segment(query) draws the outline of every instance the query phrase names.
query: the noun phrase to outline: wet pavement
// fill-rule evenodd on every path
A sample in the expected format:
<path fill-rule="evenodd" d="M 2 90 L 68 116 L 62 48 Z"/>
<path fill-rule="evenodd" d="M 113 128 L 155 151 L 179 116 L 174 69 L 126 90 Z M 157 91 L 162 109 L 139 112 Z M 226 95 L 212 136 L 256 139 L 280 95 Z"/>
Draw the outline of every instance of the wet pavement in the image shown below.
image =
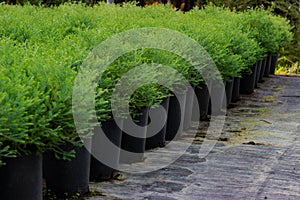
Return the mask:
<path fill-rule="evenodd" d="M 90 183 L 90 189 L 101 193 L 103 195 L 85 198 L 89 200 L 104 199 L 125 199 L 166 200 L 181 199 L 185 200 L 208 199 L 300 199 L 300 77 L 270 76 L 270 78 L 265 78 L 265 82 L 259 86 L 252 95 L 242 95 L 240 101 L 233 105 L 228 111 L 225 125 L 219 140 L 211 152 L 204 158 L 199 158 L 198 154 L 205 136 L 205 132 L 208 122 L 201 122 L 196 138 L 185 154 L 172 164 L 160 170 L 144 174 L 130 174 L 122 173 L 120 177 L 115 180 L 97 183 Z M 196 130 L 190 129 L 186 134 Z"/>

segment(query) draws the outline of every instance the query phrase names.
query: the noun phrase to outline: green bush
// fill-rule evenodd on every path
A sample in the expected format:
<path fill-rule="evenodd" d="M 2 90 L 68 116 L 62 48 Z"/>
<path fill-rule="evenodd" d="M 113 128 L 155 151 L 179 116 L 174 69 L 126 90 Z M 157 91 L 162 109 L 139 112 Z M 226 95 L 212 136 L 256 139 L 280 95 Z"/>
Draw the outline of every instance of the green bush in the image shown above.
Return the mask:
<path fill-rule="evenodd" d="M 244 31 L 249 33 L 249 37 L 254 39 L 258 41 L 266 55 L 268 53 L 275 54 L 279 52 L 280 48 L 284 47 L 289 44 L 290 44 L 292 37 L 291 31 L 291 27 L 286 19 L 279 17 L 274 16 L 270 11 L 263 10 L 262 8 L 252 9 L 240 14 L 240 22 L 242 25 Z"/>
<path fill-rule="evenodd" d="M 49 99 L 49 93 L 41 90 L 40 85 L 30 73 L 27 65 L 21 61 L 25 59 L 23 56 L 22 47 L 11 40 L 2 38 L 0 42 L 1 51 L 0 58 L 0 122 L 0 149 L 3 149 L 0 153 L 0 160 L 7 156 L 12 157 L 34 153 L 39 153 L 48 148 L 48 142 L 50 144 L 57 139 L 53 137 L 56 131 L 50 128 L 50 123 L 53 118 L 54 117 L 47 112 L 46 100 Z M 3 52 L 11 52 L 10 56 Z M 9 152 L 2 151 L 4 150 Z"/>
<path fill-rule="evenodd" d="M 211 38 L 208 45 L 213 44 L 214 46 L 205 47 L 212 56 L 220 71 L 225 78 L 236 77 L 240 76 L 241 72 L 245 71 L 248 72 L 250 67 L 262 56 L 262 52 L 257 41 L 249 37 L 249 32 L 243 32 L 239 25 L 238 13 L 230 11 L 229 9 L 216 7 L 211 5 L 207 6 L 200 12 L 196 10 L 192 12 L 192 19 L 196 19 L 201 20 L 199 24 L 199 29 L 197 26 L 196 30 L 200 30 L 205 31 L 204 34 L 198 34 L 203 36 L 199 43 L 206 45 L 201 40 L 205 41 L 209 38 Z M 223 49 L 217 49 L 216 51 L 216 46 Z M 220 52 L 224 52 L 225 53 L 220 55 Z M 222 45 L 220 47 L 216 44 Z"/>

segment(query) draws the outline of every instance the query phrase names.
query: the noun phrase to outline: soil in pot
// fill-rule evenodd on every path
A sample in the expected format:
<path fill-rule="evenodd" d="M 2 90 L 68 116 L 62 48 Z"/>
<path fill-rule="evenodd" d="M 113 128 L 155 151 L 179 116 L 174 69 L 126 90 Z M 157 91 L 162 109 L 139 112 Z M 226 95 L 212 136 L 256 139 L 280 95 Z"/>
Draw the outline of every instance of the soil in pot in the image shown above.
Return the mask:
<path fill-rule="evenodd" d="M 146 135 L 148 120 L 148 115 L 149 109 L 148 107 L 144 107 L 139 111 L 140 115 L 139 115 L 134 118 L 136 125 L 140 126 L 141 128 L 140 130 L 134 133 L 134 134 L 139 136 L 140 137 L 135 137 L 129 134 L 124 131 L 129 124 L 128 120 L 132 120 L 130 119 L 125 119 L 124 122 L 123 126 L 124 128 L 122 134 L 121 149 L 120 158 L 119 162 L 122 163 L 128 164 L 136 162 L 140 162 L 143 161 L 146 141 Z M 136 154 L 131 154 L 126 153 L 126 151 L 134 153 L 138 153 Z M 126 150 L 124 151 L 121 150 Z"/>
<path fill-rule="evenodd" d="M 148 137 L 148 129 L 147 132 L 146 144 L 145 148 L 146 150 L 151 149 L 158 147 L 162 147 L 165 146 L 165 139 L 167 124 L 167 122 L 166 122 L 162 129 L 156 134 L 154 136 Z M 170 98 L 169 97 L 165 99 L 161 104 L 166 111 L 167 114 L 168 112 L 169 106 L 169 102 Z M 149 118 L 148 121 L 150 123 L 151 123 Z"/>
<path fill-rule="evenodd" d="M 177 97 L 175 95 L 170 97 L 169 107 L 168 114 L 167 123 L 166 140 L 170 140 L 169 141 L 174 139 L 179 138 L 183 130 L 183 123 L 184 119 L 185 107 L 186 94 L 178 94 Z M 182 108 L 179 106 L 182 105 Z M 178 96 L 178 100 L 177 98 Z"/>
<path fill-rule="evenodd" d="M 89 181 L 90 159 L 90 154 L 85 147 L 75 147 L 71 144 L 67 144 L 62 148 L 70 150 L 70 149 L 74 149 L 76 153 L 76 157 L 69 161 L 57 159 L 52 151 L 48 151 L 43 154 L 43 174 L 45 181 L 47 190 L 54 195 L 59 198 L 66 198 L 86 194 L 89 190 Z"/>
<path fill-rule="evenodd" d="M 90 175 L 90 181 L 100 181 L 107 180 L 112 178 L 113 174 L 119 167 L 119 161 L 121 144 L 122 132 L 122 128 L 119 127 L 114 119 L 111 119 L 102 123 L 101 128 L 103 133 L 101 133 L 100 127 L 95 127 L 95 131 L 92 140 L 92 153 L 95 155 L 101 155 L 99 159 L 98 159 L 91 154 Z M 107 137 L 108 141 L 101 139 L 101 136 Z M 105 164 L 99 160 L 102 159 L 106 160 Z M 123 121 L 119 119 L 120 125 L 123 125 Z M 115 145 L 115 148 L 110 145 Z M 100 134 L 105 134 L 103 135 L 100 136 Z"/>
<path fill-rule="evenodd" d="M 15 158 L 9 158 L 5 159 L 6 165 L 0 167 L 0 199 L 7 200 L 43 200 L 42 189 L 43 191 L 42 184 L 42 155 L 29 155 L 27 156 L 22 156 Z"/>

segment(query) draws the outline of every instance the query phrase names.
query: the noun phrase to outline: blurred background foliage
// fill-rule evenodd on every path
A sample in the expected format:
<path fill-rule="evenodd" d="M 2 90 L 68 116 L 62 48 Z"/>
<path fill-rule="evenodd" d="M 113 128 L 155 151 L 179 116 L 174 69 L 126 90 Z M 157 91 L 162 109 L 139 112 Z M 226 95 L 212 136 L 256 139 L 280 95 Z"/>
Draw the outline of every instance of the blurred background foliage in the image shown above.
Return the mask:
<path fill-rule="evenodd" d="M 285 49 L 281 49 L 280 53 L 280 57 L 278 60 L 278 73 L 283 74 L 289 74 L 300 73 L 300 12 L 300 0 L 200 0 L 195 4 L 201 8 L 210 2 L 218 6 L 225 6 L 235 10 L 241 11 L 258 6 L 262 6 L 266 9 L 270 9 L 274 13 L 281 16 L 286 17 L 290 22 L 293 27 L 294 38 L 292 44 Z"/>
<path fill-rule="evenodd" d="M 294 39 L 292 44 L 286 48 L 280 50 L 280 57 L 278 61 L 278 73 L 299 73 L 300 69 L 299 62 L 300 64 L 300 4 L 299 0 L 137 0 L 137 6 L 153 6 L 157 4 L 167 4 L 169 3 L 173 5 L 173 9 L 180 11 L 186 12 L 192 9 L 203 9 L 206 5 L 211 3 L 219 6 L 223 6 L 228 7 L 233 10 L 243 11 L 252 8 L 259 6 L 263 7 L 270 10 L 276 14 L 287 18 L 293 26 Z M 19 4 L 23 5 L 29 3 L 35 5 L 50 6 L 54 6 L 65 3 L 70 2 L 78 2 L 85 3 L 91 6 L 100 1 L 105 1 L 109 3 L 115 3 L 120 4 L 131 1 L 131 0 L 63 0 L 0 0 L 0 2 L 4 2 L 8 4 Z"/>

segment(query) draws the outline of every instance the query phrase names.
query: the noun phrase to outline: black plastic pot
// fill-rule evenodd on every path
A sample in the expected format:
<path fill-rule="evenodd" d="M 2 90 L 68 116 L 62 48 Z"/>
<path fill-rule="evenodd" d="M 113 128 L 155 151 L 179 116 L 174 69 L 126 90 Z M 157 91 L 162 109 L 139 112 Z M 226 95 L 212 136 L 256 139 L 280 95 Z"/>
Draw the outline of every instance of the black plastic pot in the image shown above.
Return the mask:
<path fill-rule="evenodd" d="M 195 93 L 196 95 L 194 100 L 193 101 L 193 106 L 192 121 L 208 120 L 209 101 L 210 95 L 209 96 L 209 91 L 207 85 L 204 83 L 203 82 L 200 86 L 200 88 L 195 88 Z M 200 112 L 196 110 L 197 106 L 200 110 Z M 197 102 L 199 106 L 194 105 L 196 104 Z M 200 117 L 199 115 L 200 113 Z"/>
<path fill-rule="evenodd" d="M 257 89 L 260 76 L 261 70 L 263 64 L 263 60 L 259 60 L 259 62 L 258 60 L 256 64 L 257 68 L 257 69 L 255 81 L 255 86 Z"/>
<path fill-rule="evenodd" d="M 240 93 L 243 94 L 250 94 L 254 92 L 255 84 L 257 69 L 257 65 L 255 64 L 250 68 L 252 72 L 253 73 L 247 74 L 243 74 L 241 79 L 240 80 Z"/>
<path fill-rule="evenodd" d="M 8 164 L 0 167 L 0 199 L 7 200 L 42 200 L 43 197 L 42 192 L 42 155 L 29 155 L 27 156 L 22 156 L 15 158 L 10 158 L 3 160 Z"/>
<path fill-rule="evenodd" d="M 106 154 L 102 156 L 110 161 L 108 166 L 97 159 L 92 155 L 91 157 L 90 172 L 90 181 L 101 181 L 111 179 L 115 170 L 119 168 L 119 161 L 121 144 L 122 134 L 122 127 L 120 128 L 116 123 L 114 119 L 103 122 L 101 127 L 106 137 L 118 148 L 111 148 L 105 141 L 100 139 L 96 134 L 100 134 L 100 130 L 98 130 L 100 127 L 95 128 L 95 133 L 92 140 L 92 152 L 95 154 Z"/>
<path fill-rule="evenodd" d="M 192 115 L 193 103 L 194 97 L 193 93 L 194 89 L 193 87 L 189 87 L 186 95 L 185 105 L 184 122 L 183 126 L 183 130 L 186 130 L 190 128 L 191 127 Z"/>
<path fill-rule="evenodd" d="M 266 58 L 262 60 L 262 64 L 259 78 L 258 82 L 260 83 L 264 82 L 263 78 L 265 71 L 267 63 L 267 59 Z"/>
<path fill-rule="evenodd" d="M 75 147 L 70 144 L 66 144 L 63 148 L 67 150 L 74 149 L 76 153 L 76 157 L 70 160 L 71 161 L 59 160 L 57 159 L 52 151 L 45 152 L 43 155 L 43 174 L 45 181 L 47 190 L 54 195 L 59 198 L 64 198 L 86 194 L 89 190 L 89 181 L 90 159 L 90 154 L 85 147 Z"/>
<path fill-rule="evenodd" d="M 148 113 L 149 109 L 148 107 L 144 107 L 138 112 L 141 114 L 133 119 L 136 120 L 136 124 L 141 127 L 143 127 L 140 132 L 136 132 L 135 134 L 140 136 L 139 137 L 135 137 L 128 134 L 124 131 L 128 125 L 128 120 L 132 120 L 130 119 L 125 119 L 123 125 L 124 129 L 122 133 L 122 135 L 121 148 L 126 151 L 128 151 L 134 153 L 139 153 L 134 155 L 129 155 L 125 152 L 121 151 L 120 156 L 120 163 L 126 163 L 126 164 L 143 161 L 144 156 L 143 155 L 145 151 L 146 137 L 146 133 L 147 129 L 146 126 L 148 123 Z"/>
<path fill-rule="evenodd" d="M 166 140 L 172 140 L 177 138 L 180 137 L 181 134 L 183 130 L 183 123 L 184 119 L 186 94 L 178 94 L 178 99 L 174 96 L 170 97 L 169 107 L 168 114 L 167 123 Z M 180 105 L 182 105 L 182 109 L 181 110 Z"/>
<path fill-rule="evenodd" d="M 266 59 L 266 65 L 264 73 L 264 77 L 269 77 L 271 65 L 272 59 L 271 55 L 270 53 Z"/>
<path fill-rule="evenodd" d="M 270 74 L 274 75 L 275 73 L 276 65 L 277 67 L 278 54 L 275 55 L 273 55 L 272 54 L 271 59 Z"/>
<path fill-rule="evenodd" d="M 240 78 L 238 77 L 234 77 L 233 86 L 232 96 L 231 101 L 233 103 L 237 102 L 239 100 L 240 92 Z"/>
<path fill-rule="evenodd" d="M 156 134 L 154 136 L 148 137 L 148 131 L 147 134 L 145 150 L 152 149 L 157 147 L 161 147 L 165 146 L 165 139 L 167 126 L 167 122 L 166 122 L 162 129 Z M 166 111 L 166 113 L 168 113 L 169 105 L 169 100 L 170 98 L 168 97 L 163 101 L 161 105 L 163 106 Z"/>
<path fill-rule="evenodd" d="M 227 104 L 226 87 L 226 82 L 227 81 L 223 80 L 223 85 L 216 83 L 213 85 L 212 86 L 212 93 L 216 94 L 215 95 L 215 99 L 213 100 L 212 99 L 211 97 L 209 101 L 208 115 L 223 115 L 227 112 L 226 111 L 225 109 L 228 103 Z M 212 96 L 211 94 L 210 96 Z M 215 101 L 213 102 L 211 101 Z"/>
<path fill-rule="evenodd" d="M 232 77 L 232 80 L 226 81 L 225 85 L 226 99 L 227 106 L 229 106 L 230 103 L 232 98 L 233 88 L 234 83 L 234 79 Z"/>

